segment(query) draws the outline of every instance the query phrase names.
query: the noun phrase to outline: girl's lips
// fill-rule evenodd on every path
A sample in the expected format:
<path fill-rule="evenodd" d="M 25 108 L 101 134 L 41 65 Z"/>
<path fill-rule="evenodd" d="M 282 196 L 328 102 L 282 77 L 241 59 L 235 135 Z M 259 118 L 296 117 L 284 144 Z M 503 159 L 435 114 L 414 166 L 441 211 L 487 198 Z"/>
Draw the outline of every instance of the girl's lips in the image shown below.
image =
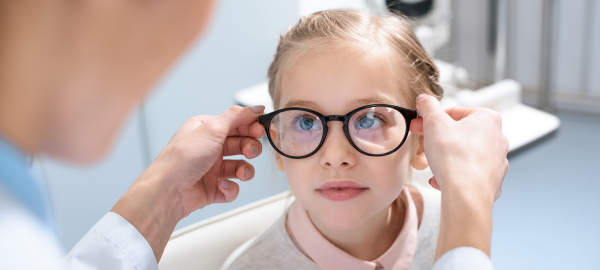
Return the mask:
<path fill-rule="evenodd" d="M 360 195 L 369 188 L 359 184 L 355 182 L 349 181 L 332 181 L 324 184 L 320 186 L 317 190 L 318 193 L 325 198 L 332 201 L 346 201 L 354 198 Z"/>

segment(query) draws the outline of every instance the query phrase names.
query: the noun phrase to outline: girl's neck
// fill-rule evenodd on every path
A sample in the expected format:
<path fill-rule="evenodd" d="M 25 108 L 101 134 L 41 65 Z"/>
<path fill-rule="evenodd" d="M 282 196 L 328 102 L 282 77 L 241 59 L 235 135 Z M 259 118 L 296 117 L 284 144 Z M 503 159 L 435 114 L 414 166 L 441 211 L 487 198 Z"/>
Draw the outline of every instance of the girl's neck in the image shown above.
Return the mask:
<path fill-rule="evenodd" d="M 404 217 L 406 209 L 404 202 L 398 198 L 392 204 L 381 211 L 368 220 L 359 227 L 353 230 L 348 230 L 342 231 L 329 229 L 311 216 L 312 222 L 325 238 L 342 250 L 355 257 L 362 260 L 369 261 L 375 260 L 387 251 L 394 242 L 401 230 L 404 222 Z"/>

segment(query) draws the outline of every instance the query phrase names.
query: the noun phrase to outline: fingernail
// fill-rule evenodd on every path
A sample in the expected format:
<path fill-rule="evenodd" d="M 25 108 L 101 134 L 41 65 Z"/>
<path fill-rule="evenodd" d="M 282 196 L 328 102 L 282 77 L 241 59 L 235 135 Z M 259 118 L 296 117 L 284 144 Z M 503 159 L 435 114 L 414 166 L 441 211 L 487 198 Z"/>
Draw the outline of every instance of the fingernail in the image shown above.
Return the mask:
<path fill-rule="evenodd" d="M 228 180 L 223 179 L 222 181 L 221 179 L 221 186 L 226 189 L 228 189 L 230 186 L 230 184 Z"/>
<path fill-rule="evenodd" d="M 250 109 L 255 113 L 260 113 L 264 111 L 265 107 L 266 106 L 261 105 L 257 105 L 255 106 L 251 106 Z"/>
<path fill-rule="evenodd" d="M 421 100 L 426 97 L 430 95 L 425 94 L 421 94 L 417 96 L 416 101 L 417 106 L 420 101 Z"/>
<path fill-rule="evenodd" d="M 245 168 L 245 179 L 248 180 L 251 176 L 251 170 L 249 168 Z"/>
<path fill-rule="evenodd" d="M 251 149 L 251 157 L 255 157 L 258 153 L 258 147 L 254 146 L 252 146 Z"/>

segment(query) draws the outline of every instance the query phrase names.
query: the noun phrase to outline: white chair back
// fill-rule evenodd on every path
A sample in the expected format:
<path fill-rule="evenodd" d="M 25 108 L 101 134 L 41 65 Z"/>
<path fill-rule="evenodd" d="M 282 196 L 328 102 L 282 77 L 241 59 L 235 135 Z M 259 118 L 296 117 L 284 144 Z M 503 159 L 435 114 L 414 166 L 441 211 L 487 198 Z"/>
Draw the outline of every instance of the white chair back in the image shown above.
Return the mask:
<path fill-rule="evenodd" d="M 167 246 L 159 264 L 159 269 L 164 270 L 176 269 L 181 270 L 192 269 L 217 270 L 234 250 L 248 240 L 258 235 L 267 228 L 283 214 L 287 205 L 293 201 L 293 197 L 290 192 L 284 192 L 256 202 L 194 224 L 174 232 Z"/>

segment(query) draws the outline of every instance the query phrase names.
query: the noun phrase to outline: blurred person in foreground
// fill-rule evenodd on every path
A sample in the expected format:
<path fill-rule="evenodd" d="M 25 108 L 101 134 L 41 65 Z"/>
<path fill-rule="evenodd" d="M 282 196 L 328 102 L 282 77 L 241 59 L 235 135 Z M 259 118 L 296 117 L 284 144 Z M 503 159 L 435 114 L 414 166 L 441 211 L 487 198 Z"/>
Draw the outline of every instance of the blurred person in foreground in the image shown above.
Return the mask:
<path fill-rule="evenodd" d="M 261 153 L 263 147 L 258 139 L 265 133 L 257 120 L 265 107 L 259 106 L 249 108 L 233 107 L 218 116 L 195 116 L 185 122 L 158 156 L 114 206 L 65 257 L 53 233 L 50 213 L 42 192 L 29 175 L 27 155 L 46 155 L 76 164 L 90 164 L 101 159 L 110 148 L 129 113 L 184 50 L 205 30 L 214 8 L 214 1 L 157 0 L 153 1 L 65 1 L 0 1 L 0 240 L 0 269 L 156 269 L 167 242 L 177 223 L 192 212 L 214 203 L 230 202 L 238 196 L 240 186 L 227 178 L 251 180 L 255 169 L 244 160 L 227 160 L 222 157 L 241 154 L 252 159 Z M 425 134 L 424 150 L 435 177 L 430 182 L 443 193 L 438 251 L 441 255 L 433 269 L 492 269 L 488 258 L 492 224 L 491 214 L 494 201 L 500 194 L 502 181 L 508 167 L 506 157 L 508 142 L 501 132 L 501 120 L 498 114 L 479 108 L 455 108 L 444 112 L 434 97 L 420 96 L 417 108 L 422 117 L 412 121 L 411 132 Z"/>

